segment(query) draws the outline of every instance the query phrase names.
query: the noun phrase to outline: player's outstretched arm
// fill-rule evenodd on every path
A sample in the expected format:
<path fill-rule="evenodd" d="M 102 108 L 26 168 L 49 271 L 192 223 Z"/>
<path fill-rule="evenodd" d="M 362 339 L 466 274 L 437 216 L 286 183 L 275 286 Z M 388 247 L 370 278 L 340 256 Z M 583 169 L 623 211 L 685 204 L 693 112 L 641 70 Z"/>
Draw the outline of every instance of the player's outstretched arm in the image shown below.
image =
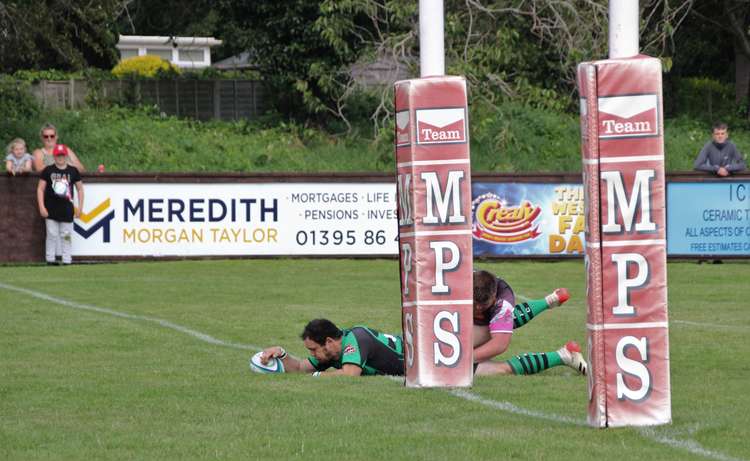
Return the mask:
<path fill-rule="evenodd" d="M 486 361 L 500 355 L 506 351 L 510 343 L 512 334 L 508 333 L 492 333 L 490 340 L 479 346 L 474 349 L 474 362 L 477 363 Z"/>
<path fill-rule="evenodd" d="M 261 356 L 261 363 L 266 364 L 270 358 L 277 358 L 283 361 L 285 372 L 311 373 L 315 370 L 308 360 L 300 360 L 288 355 L 284 348 L 279 346 L 273 346 L 275 347 L 270 347 L 264 350 Z"/>
<path fill-rule="evenodd" d="M 350 376 L 360 376 L 362 373 L 362 369 L 358 366 L 351 364 L 344 364 L 341 369 L 330 369 L 324 372 L 319 372 L 315 373 L 315 376 L 335 376 L 339 375 Z"/>

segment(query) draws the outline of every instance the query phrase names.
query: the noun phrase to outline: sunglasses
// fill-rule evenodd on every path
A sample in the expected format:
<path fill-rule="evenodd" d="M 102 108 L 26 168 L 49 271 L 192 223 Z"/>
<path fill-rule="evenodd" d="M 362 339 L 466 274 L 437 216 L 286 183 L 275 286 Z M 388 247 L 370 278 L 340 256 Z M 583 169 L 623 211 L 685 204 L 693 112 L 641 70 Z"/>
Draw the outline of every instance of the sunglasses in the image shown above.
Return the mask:
<path fill-rule="evenodd" d="M 45 134 L 41 136 L 43 137 L 41 138 L 46 139 L 53 139 L 57 137 L 56 134 L 49 135 Z"/>

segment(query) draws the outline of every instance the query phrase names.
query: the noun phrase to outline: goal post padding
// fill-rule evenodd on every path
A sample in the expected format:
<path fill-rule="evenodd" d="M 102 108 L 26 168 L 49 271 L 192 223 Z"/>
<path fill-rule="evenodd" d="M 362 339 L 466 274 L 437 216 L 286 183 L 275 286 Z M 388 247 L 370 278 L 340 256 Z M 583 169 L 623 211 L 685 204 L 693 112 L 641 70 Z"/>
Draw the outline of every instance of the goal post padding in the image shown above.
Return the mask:
<path fill-rule="evenodd" d="M 466 387 L 472 384 L 473 371 L 472 314 L 472 295 L 471 181 L 466 83 L 463 78 L 446 76 L 400 81 L 395 84 L 395 148 L 396 152 L 400 270 L 403 330 L 405 346 L 405 382 L 408 387 Z"/>
<path fill-rule="evenodd" d="M 666 231 L 661 64 L 658 59 L 642 56 L 583 63 L 578 67 L 578 83 L 580 96 L 583 175 L 587 222 L 586 243 L 588 353 L 590 362 L 588 421 L 595 427 L 639 426 L 663 424 L 671 421 L 666 268 Z"/>

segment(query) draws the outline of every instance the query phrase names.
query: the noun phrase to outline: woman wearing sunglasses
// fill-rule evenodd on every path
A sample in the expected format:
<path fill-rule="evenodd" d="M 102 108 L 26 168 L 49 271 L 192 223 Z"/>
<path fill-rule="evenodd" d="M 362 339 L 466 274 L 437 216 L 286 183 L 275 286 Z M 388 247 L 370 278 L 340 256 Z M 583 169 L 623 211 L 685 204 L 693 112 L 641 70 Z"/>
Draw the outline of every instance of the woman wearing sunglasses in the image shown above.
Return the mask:
<path fill-rule="evenodd" d="M 54 146 L 59 143 L 58 139 L 57 130 L 54 125 L 47 123 L 40 129 L 40 135 L 43 145 L 40 149 L 36 149 L 33 154 L 33 160 L 34 170 L 40 172 L 46 167 L 55 163 L 53 153 Z M 84 172 L 85 169 L 82 163 L 72 149 L 68 148 L 67 164 L 74 167 L 80 172 Z"/>

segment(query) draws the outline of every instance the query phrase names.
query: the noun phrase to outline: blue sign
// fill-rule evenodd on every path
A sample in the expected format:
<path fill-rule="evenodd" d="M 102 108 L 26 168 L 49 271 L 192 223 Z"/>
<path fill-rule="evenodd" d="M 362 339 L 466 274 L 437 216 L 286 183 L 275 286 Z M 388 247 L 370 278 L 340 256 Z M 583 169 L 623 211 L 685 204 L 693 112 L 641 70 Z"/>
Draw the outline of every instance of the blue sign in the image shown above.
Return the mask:
<path fill-rule="evenodd" d="M 706 183 L 667 183 L 667 251 L 669 255 L 750 255 L 750 183 L 734 182 L 729 181 Z"/>

